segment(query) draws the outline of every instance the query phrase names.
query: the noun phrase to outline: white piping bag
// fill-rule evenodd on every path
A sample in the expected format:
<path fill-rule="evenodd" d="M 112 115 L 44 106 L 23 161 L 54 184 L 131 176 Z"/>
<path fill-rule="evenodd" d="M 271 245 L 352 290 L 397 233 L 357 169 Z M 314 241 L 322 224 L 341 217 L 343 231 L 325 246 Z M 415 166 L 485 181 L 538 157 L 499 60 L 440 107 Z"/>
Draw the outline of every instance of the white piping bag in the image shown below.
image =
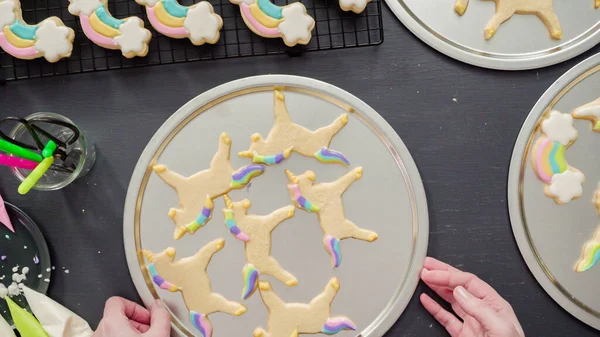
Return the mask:
<path fill-rule="evenodd" d="M 0 315 L 0 336 L 5 337 L 16 337 L 13 330 L 6 320 Z"/>

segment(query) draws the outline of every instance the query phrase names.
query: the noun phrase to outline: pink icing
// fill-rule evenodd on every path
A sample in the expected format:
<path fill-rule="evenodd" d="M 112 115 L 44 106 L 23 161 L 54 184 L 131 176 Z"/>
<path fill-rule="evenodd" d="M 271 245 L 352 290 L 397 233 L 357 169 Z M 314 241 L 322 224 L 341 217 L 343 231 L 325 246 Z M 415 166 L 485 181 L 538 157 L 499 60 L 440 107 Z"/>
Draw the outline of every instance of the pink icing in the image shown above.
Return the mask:
<path fill-rule="evenodd" d="M 82 14 L 80 16 L 80 22 L 83 30 L 86 36 L 91 40 L 97 44 L 101 45 L 110 46 L 117 46 L 113 39 L 109 38 L 98 33 L 91 27 L 88 17 Z"/>
<path fill-rule="evenodd" d="M 543 167 L 543 159 L 544 161 L 543 155 L 547 146 L 550 141 L 550 140 L 546 138 L 538 148 L 538 152 L 537 154 L 536 161 L 537 171 L 539 176 L 542 181 L 549 183 L 552 181 L 552 178 L 544 172 Z"/>
<path fill-rule="evenodd" d="M 0 47 L 4 50 L 9 54 L 14 56 L 18 58 L 28 58 L 36 56 L 40 53 L 36 50 L 34 46 L 23 48 L 16 47 L 9 43 L 4 34 L 0 32 Z"/>
<path fill-rule="evenodd" d="M 166 26 L 159 21 L 156 16 L 154 8 L 150 7 L 146 8 L 148 18 L 151 24 L 156 30 L 162 34 L 166 35 L 177 36 L 187 36 L 188 34 L 187 30 L 183 27 L 177 28 Z"/>
<path fill-rule="evenodd" d="M 242 2 L 240 5 L 240 8 L 243 15 L 254 28 L 260 33 L 266 36 L 274 37 L 279 36 L 280 32 L 277 28 L 269 28 L 265 27 L 256 20 L 252 15 L 249 6 L 245 3 Z"/>

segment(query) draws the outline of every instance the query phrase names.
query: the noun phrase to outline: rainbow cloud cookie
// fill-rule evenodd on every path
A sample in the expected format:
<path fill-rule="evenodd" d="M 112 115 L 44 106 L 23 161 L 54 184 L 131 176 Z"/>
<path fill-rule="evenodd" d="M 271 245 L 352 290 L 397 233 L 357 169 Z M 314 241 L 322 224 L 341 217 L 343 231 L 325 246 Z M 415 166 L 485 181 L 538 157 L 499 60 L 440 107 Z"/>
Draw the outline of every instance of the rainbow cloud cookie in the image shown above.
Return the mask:
<path fill-rule="evenodd" d="M 592 268 L 600 259 L 600 226 L 596 231 L 592 240 L 586 243 L 583 248 L 582 255 L 581 259 L 576 263 L 575 270 L 580 273 L 584 272 Z"/>
<path fill-rule="evenodd" d="M 285 6 L 279 6 L 275 5 L 269 0 L 229 0 L 233 3 L 239 5 L 242 17 L 249 29 L 258 35 L 267 38 L 282 38 L 285 44 L 291 47 L 297 44 L 308 44 L 311 38 L 311 33 L 314 27 L 315 23 L 314 19 L 308 15 L 305 6 L 298 2 Z"/>
<path fill-rule="evenodd" d="M 35 25 L 29 25 L 22 20 L 21 6 L 19 0 L 0 0 L 0 47 L 7 53 L 17 58 L 27 60 L 43 57 L 50 62 L 56 62 L 62 58 L 70 56 L 72 51 L 72 44 L 74 37 L 74 33 L 72 29 L 65 26 L 63 22 L 57 17 L 51 17 L 46 19 Z"/>
<path fill-rule="evenodd" d="M 147 55 L 148 51 L 148 44 L 151 38 L 151 32 L 144 28 L 143 20 L 137 17 L 130 17 L 123 19 L 117 19 L 110 14 L 107 4 L 108 0 L 69 0 L 70 4 L 68 8 L 69 12 L 74 15 L 79 16 L 81 26 L 86 36 L 94 43 L 104 48 L 116 50 L 120 49 L 123 55 L 128 58 L 132 58 L 138 56 L 142 57 Z"/>
<path fill-rule="evenodd" d="M 205 43 L 215 44 L 220 37 L 220 31 L 223 25 L 223 20 L 219 15 L 215 14 L 212 5 L 206 1 L 202 1 L 191 6 L 182 6 L 175 0 L 135 0 L 139 4 L 145 6 L 148 18 L 153 27 L 160 33 L 166 36 L 178 39 L 189 38 L 194 45 L 201 45 Z"/>

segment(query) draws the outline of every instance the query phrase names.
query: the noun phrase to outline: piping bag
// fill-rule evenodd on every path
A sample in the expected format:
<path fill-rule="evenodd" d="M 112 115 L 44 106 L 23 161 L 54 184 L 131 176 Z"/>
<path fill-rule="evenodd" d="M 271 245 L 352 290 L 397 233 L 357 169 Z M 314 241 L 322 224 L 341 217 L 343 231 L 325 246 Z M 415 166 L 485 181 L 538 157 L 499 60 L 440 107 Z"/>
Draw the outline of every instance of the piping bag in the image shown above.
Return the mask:
<path fill-rule="evenodd" d="M 10 219 L 7 213 L 5 204 L 1 195 L 0 196 L 0 223 L 4 224 L 12 233 L 16 233 Z"/>
<path fill-rule="evenodd" d="M 0 315 L 0 336 L 5 337 L 16 337 L 13 330 L 6 320 Z"/>
<path fill-rule="evenodd" d="M 35 315 L 44 329 L 50 337 L 91 337 L 94 332 L 86 321 L 63 306 L 48 297 L 25 286 L 23 286 L 22 290 L 27 301 L 32 311 Z"/>
<path fill-rule="evenodd" d="M 44 330 L 41 325 L 32 314 L 28 312 L 13 301 L 10 297 L 6 296 L 5 299 L 7 303 L 12 317 L 15 325 L 21 336 L 22 337 L 47 337 L 48 335 Z"/>

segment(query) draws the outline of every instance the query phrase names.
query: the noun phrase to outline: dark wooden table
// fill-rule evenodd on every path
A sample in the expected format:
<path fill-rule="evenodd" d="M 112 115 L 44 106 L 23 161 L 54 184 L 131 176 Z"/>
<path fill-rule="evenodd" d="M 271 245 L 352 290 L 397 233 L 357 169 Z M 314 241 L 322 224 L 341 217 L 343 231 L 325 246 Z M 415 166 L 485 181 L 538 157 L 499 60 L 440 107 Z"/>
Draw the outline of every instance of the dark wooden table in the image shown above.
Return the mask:
<path fill-rule="evenodd" d="M 126 191 L 132 171 L 141 152 L 152 135 L 169 116 L 187 101 L 206 90 L 232 80 L 253 75 L 282 73 L 306 76 L 329 82 L 358 96 L 382 115 L 403 139 L 420 169 L 428 197 L 430 220 L 429 254 L 478 275 L 489 283 L 513 305 L 528 336 L 597 336 L 598 332 L 581 323 L 559 307 L 539 286 L 521 258 L 510 227 L 506 196 L 508 168 L 513 145 L 522 124 L 537 99 L 563 73 L 580 61 L 598 51 L 599 47 L 571 61 L 545 69 L 519 72 L 503 72 L 481 69 L 457 62 L 431 49 L 411 34 L 388 10 L 384 8 L 385 41 L 382 46 L 312 53 L 293 58 L 284 55 L 212 61 L 95 73 L 16 82 L 0 86 L 0 114 L 25 115 L 39 111 L 53 111 L 69 116 L 88 131 L 97 148 L 97 162 L 90 173 L 64 190 L 50 193 L 32 192 L 25 197 L 17 195 L 17 181 L 3 168 L 0 191 L 6 199 L 22 208 L 38 222 L 49 244 L 55 270 L 49 292 L 52 297 L 80 314 L 95 327 L 101 318 L 105 299 L 114 295 L 138 299 L 126 265 L 122 234 L 122 215 Z M 415 295 L 405 312 L 386 336 L 446 336 L 445 332 L 419 304 Z M 420 284 L 417 294 L 427 290 Z"/>

